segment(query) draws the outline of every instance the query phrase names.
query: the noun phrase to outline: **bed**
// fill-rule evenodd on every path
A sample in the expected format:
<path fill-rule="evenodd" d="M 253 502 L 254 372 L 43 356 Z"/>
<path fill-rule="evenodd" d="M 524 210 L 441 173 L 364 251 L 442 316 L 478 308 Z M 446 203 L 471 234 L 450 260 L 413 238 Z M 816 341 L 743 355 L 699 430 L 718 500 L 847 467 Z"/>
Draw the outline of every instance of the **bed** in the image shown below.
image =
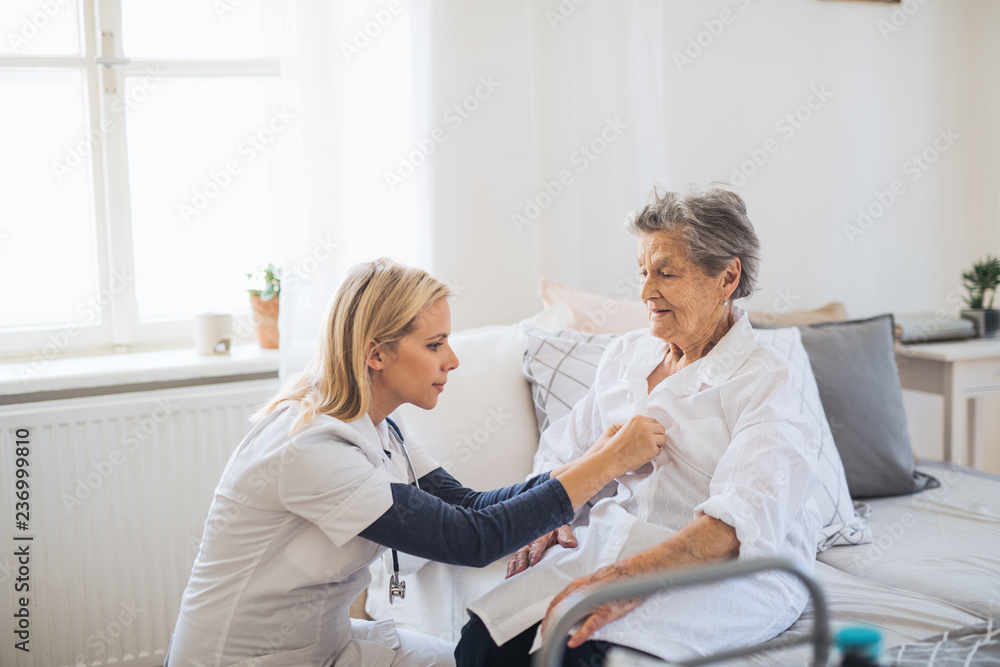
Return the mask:
<path fill-rule="evenodd" d="M 1000 573 L 996 545 L 1000 531 L 1000 476 L 934 462 L 921 462 L 921 469 L 944 480 L 940 488 L 921 496 L 874 500 L 870 520 L 873 532 L 887 539 L 844 549 L 832 549 L 821 554 L 812 575 L 823 591 L 833 630 L 846 625 L 863 625 L 876 628 L 883 634 L 883 662 L 895 665 L 1000 665 Z M 817 619 L 811 602 L 803 616 L 787 631 L 761 646 L 760 654 L 714 663 L 731 666 L 810 664 L 815 651 L 807 641 Z M 652 667 L 667 664 L 630 651 L 618 651 L 609 659 L 607 667 Z M 983 535 L 992 537 L 994 549 L 984 550 Z"/>
<path fill-rule="evenodd" d="M 886 647 L 906 646 L 926 664 L 952 664 L 953 657 L 979 643 L 969 664 L 1000 664 L 991 646 L 1000 642 L 993 625 L 1000 617 L 1000 476 L 933 461 L 921 461 L 914 466 L 907 435 L 905 441 L 913 480 L 923 480 L 924 490 L 864 500 L 857 510 L 866 515 L 872 542 L 827 548 L 818 555 L 813 574 L 826 593 L 833 629 L 854 623 L 881 629 Z M 453 333 L 452 344 L 462 362 L 434 413 L 412 410 L 405 414 L 408 428 L 450 472 L 471 487 L 485 489 L 522 481 L 530 472 L 539 433 L 550 418 L 539 398 L 539 383 L 528 368 L 533 332 L 541 331 L 558 337 L 571 328 L 589 342 L 617 334 L 612 327 L 631 328 L 630 320 L 615 324 L 613 315 L 623 309 L 604 296 L 599 306 L 556 303 L 529 320 L 510 326 L 489 327 Z M 390 606 L 387 595 L 388 571 L 384 563 L 375 562 L 365 610 L 372 619 L 393 618 L 397 625 L 456 641 L 467 618 L 466 606 L 504 579 L 506 558 L 482 569 L 448 566 L 402 556 L 401 568 L 407 585 L 407 599 Z M 728 664 L 807 664 L 810 652 L 806 646 L 778 650 L 784 644 L 809 632 L 814 615 L 808 608 L 798 622 L 767 645 L 767 653 Z M 557 361 L 562 373 L 585 375 L 601 349 L 591 350 L 588 359 L 574 343 L 574 353 Z M 819 336 L 847 336 L 847 345 L 859 345 L 854 326 L 817 329 Z M 876 416 L 897 430 L 899 405 L 877 406 Z M 932 662 L 919 642 L 937 637 L 939 646 Z M 605 315 L 602 327 L 585 328 L 597 306 Z M 618 664 L 653 665 L 636 656 L 621 656 Z M 895 388 L 875 387 L 878 396 L 900 392 L 894 365 Z M 820 385 L 824 408 L 838 400 Z M 846 446 L 843 466 L 850 471 L 855 454 Z M 892 357 L 877 349 L 865 365 Z M 850 428 L 835 428 L 838 450 Z M 862 430 L 877 432 L 886 425 L 861 423 Z M 813 349 L 808 354 L 814 365 L 824 352 Z M 832 317 L 844 317 L 843 309 L 834 309 Z M 772 322 L 760 326 L 780 326 L 788 322 Z M 830 423 L 849 421 L 834 415 Z M 546 379 L 550 395 L 555 382 Z M 882 331 L 867 320 L 869 329 Z"/>

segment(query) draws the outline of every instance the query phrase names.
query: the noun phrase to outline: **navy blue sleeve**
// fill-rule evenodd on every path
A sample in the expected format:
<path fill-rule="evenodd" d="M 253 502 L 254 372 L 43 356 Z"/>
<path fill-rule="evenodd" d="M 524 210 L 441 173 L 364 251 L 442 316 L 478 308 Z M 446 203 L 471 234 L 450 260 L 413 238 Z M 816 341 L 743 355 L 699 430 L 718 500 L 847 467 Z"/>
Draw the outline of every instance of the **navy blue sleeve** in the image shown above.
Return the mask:
<path fill-rule="evenodd" d="M 525 482 L 507 487 L 489 491 L 480 492 L 465 487 L 443 468 L 439 467 L 419 479 L 419 488 L 432 494 L 450 504 L 473 509 L 481 509 L 509 499 L 519 494 L 534 488 L 549 480 L 548 472 L 536 476 Z"/>
<path fill-rule="evenodd" d="M 449 564 L 477 567 L 483 567 L 573 519 L 574 510 L 565 489 L 558 480 L 548 480 L 505 500 L 480 509 L 473 509 L 451 504 L 436 496 L 407 484 L 391 484 L 393 506 L 358 535 L 364 539 L 420 557 Z"/>

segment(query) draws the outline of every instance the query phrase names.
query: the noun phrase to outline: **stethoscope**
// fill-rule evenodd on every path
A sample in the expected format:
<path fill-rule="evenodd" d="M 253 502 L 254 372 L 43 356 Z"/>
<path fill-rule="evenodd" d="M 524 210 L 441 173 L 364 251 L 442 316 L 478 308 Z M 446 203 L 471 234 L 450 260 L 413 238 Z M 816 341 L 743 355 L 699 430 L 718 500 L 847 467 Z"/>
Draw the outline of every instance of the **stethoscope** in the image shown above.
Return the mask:
<path fill-rule="evenodd" d="M 405 599 L 406 586 L 399 576 L 399 567 L 397 550 L 392 548 L 393 573 L 389 580 L 389 596 L 390 606 L 394 603 L 395 598 Z M 400 429 L 391 419 L 386 418 L 386 422 L 395 433 L 400 444 L 410 472 L 413 476 L 415 486 L 419 489 L 419 482 L 407 449 Z"/>

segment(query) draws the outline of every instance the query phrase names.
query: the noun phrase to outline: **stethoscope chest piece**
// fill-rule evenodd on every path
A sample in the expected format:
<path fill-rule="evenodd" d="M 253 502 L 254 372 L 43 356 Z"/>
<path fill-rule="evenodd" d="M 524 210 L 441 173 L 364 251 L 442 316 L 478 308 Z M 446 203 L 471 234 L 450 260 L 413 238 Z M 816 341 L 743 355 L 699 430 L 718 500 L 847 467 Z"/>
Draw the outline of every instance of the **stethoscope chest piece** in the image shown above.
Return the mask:
<path fill-rule="evenodd" d="M 389 597 L 390 605 L 394 603 L 394 598 L 405 599 L 406 587 L 405 582 L 400 579 L 398 557 L 396 549 L 392 549 L 393 573 L 390 578 L 389 583 Z M 388 424 L 396 435 L 403 451 L 407 465 L 414 479 L 414 483 L 418 489 L 420 488 L 417 480 L 416 473 L 411 461 L 403 440 L 402 434 L 397 425 L 391 419 L 385 418 Z"/>
<path fill-rule="evenodd" d="M 398 571 L 391 575 L 389 582 L 389 598 L 390 604 L 394 604 L 394 598 L 405 599 L 406 585 L 404 581 L 400 580 Z"/>

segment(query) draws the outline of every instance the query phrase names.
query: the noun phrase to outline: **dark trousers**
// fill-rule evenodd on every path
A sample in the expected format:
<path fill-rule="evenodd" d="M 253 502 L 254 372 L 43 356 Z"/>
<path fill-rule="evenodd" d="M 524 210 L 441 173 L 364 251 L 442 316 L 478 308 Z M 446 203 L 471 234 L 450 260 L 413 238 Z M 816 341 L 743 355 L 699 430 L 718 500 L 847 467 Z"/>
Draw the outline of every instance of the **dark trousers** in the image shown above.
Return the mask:
<path fill-rule="evenodd" d="M 469 622 L 463 627 L 461 638 L 457 645 L 455 652 L 457 667 L 531 667 L 532 658 L 529 654 L 539 624 L 534 625 L 501 646 L 496 645 L 482 621 L 472 613 Z M 586 642 L 579 647 L 567 650 L 564 655 L 562 667 L 603 667 L 607 653 L 616 645 L 604 641 L 593 640 Z"/>

